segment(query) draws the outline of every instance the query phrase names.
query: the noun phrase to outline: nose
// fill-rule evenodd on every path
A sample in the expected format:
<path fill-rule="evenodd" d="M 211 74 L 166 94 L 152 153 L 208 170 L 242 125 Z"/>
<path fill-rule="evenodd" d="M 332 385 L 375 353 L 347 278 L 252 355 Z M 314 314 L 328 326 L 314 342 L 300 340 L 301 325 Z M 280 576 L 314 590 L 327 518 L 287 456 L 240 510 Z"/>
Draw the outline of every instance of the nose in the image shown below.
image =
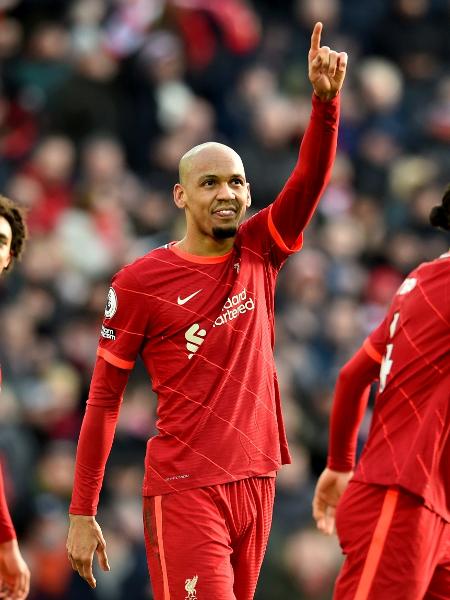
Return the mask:
<path fill-rule="evenodd" d="M 234 191 L 231 186 L 227 182 L 223 182 L 220 187 L 218 191 L 217 198 L 221 200 L 226 200 L 233 199 L 236 197 Z"/>

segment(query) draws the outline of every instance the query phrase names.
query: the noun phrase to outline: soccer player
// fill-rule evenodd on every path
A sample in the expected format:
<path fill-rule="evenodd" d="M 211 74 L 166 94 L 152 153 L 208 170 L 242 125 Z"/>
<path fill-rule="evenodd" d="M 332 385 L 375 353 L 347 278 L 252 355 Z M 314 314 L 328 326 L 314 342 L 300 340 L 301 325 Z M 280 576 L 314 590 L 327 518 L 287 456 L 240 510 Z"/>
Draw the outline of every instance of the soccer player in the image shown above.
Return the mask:
<path fill-rule="evenodd" d="M 346 560 L 336 583 L 334 598 L 338 600 L 450 599 L 450 251 L 435 260 L 422 264 L 408 275 L 398 290 L 383 322 L 365 341 L 363 346 L 343 368 L 338 376 L 330 423 L 330 442 L 327 466 L 318 481 L 313 502 L 313 514 L 319 529 L 328 534 L 332 534 L 335 525 Z M 357 431 L 366 406 L 368 386 L 377 378 L 379 382 L 370 433 L 353 476 Z M 430 214 L 431 225 L 450 231 L 450 186 L 444 196 L 441 205 L 433 208 Z"/>
<path fill-rule="evenodd" d="M 28 596 L 30 584 L 30 572 L 21 554 L 17 541 L 16 534 L 7 505 L 2 472 L 0 468 L 0 598 L 12 600 L 23 600 Z M 5 197 L 0 196 L 0 274 L 11 267 L 13 261 L 19 259 L 22 253 L 27 234 L 22 212 L 14 203 Z M 1 385 L 1 368 L 0 370 L 0 387 Z"/>
<path fill-rule="evenodd" d="M 302 235 L 328 180 L 336 152 L 340 90 L 345 78 L 347 55 L 320 46 L 322 23 L 314 25 L 309 56 L 309 77 L 314 90 L 311 120 L 303 139 L 298 163 L 275 202 L 240 225 L 251 199 L 242 161 L 232 149 L 219 143 L 205 143 L 187 152 L 180 161 L 179 181 L 174 188 L 174 202 L 186 212 L 186 237 L 155 250 L 120 271 L 112 281 L 93 376 L 79 440 L 67 548 L 73 569 L 95 588 L 92 566 L 95 551 L 104 570 L 109 568 L 102 532 L 94 517 L 123 392 L 138 353 L 143 358 L 158 397 L 158 434 L 149 440 L 145 462 L 144 495 L 144 528 L 149 569 L 155 600 L 199 598 L 248 600 L 252 599 L 270 529 L 276 470 L 289 461 L 273 355 L 274 333 L 274 288 L 277 275 L 286 258 L 302 246 Z"/>

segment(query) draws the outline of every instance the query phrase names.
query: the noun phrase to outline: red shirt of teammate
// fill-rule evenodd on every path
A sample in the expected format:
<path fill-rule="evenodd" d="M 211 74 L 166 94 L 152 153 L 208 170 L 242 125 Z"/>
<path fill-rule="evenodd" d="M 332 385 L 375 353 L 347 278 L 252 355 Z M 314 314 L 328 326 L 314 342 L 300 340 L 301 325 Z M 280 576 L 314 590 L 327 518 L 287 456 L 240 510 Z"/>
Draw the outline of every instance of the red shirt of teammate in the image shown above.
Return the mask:
<path fill-rule="evenodd" d="M 409 275 L 398 290 L 385 320 L 366 340 L 365 348 L 369 355 L 381 364 L 379 391 L 375 405 L 370 434 L 355 475 L 355 480 L 386 485 L 397 485 L 421 497 L 427 506 L 450 522 L 450 448 L 449 444 L 450 410 L 450 254 L 446 254 L 431 262 L 423 264 Z"/>
<path fill-rule="evenodd" d="M 336 526 L 346 559 L 335 589 L 335 600 L 393 597 L 413 600 L 431 597 L 447 597 L 450 579 L 450 252 L 421 265 L 409 274 L 398 290 L 383 322 L 365 341 L 362 347 L 341 371 L 337 383 L 331 419 L 328 464 L 318 481 L 312 507 L 319 530 L 332 533 L 337 505 Z M 357 431 L 366 406 L 367 388 L 377 378 L 379 382 L 370 432 L 350 485 L 346 488 L 354 467 Z M 437 226 L 450 229 L 450 206 L 440 208 L 446 219 L 436 221 Z M 450 192 L 443 199 L 450 205 Z"/>

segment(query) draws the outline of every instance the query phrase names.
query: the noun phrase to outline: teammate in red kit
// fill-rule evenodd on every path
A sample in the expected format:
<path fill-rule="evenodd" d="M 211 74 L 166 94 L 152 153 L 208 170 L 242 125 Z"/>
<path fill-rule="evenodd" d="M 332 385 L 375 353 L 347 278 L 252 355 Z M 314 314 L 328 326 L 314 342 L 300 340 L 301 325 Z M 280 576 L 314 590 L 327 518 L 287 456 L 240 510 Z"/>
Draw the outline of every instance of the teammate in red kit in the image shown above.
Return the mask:
<path fill-rule="evenodd" d="M 311 217 L 329 177 L 336 151 L 340 90 L 345 76 L 347 55 L 320 46 L 322 25 L 317 23 L 312 34 L 308 73 L 314 90 L 312 118 L 304 136 L 297 165 L 275 202 L 239 226 L 251 199 L 241 159 L 230 147 L 210 142 L 191 149 L 180 161 L 180 179 L 174 188 L 174 203 L 186 213 L 187 231 L 183 240 L 158 248 L 120 271 L 114 278 L 109 294 L 93 378 L 79 440 L 67 549 L 72 566 L 93 588 L 92 557 L 97 552 L 102 569 L 109 569 L 102 532 L 94 517 L 123 391 L 137 355 L 141 354 L 158 398 L 158 434 L 149 440 L 145 463 L 144 496 L 144 524 L 148 563 L 155 599 L 198 598 L 250 600 L 253 596 L 270 528 L 276 471 L 289 460 L 273 357 L 274 329 L 274 290 L 277 273 L 288 256 L 302 247 L 302 232 Z"/>
<path fill-rule="evenodd" d="M 341 370 L 337 383 L 330 424 L 330 443 L 327 467 L 319 478 L 313 502 L 313 513 L 319 529 L 329 534 L 333 532 L 335 517 L 337 531 L 346 560 L 336 583 L 334 598 L 340 600 L 450 599 L 450 251 L 435 260 L 421 265 L 409 274 L 398 290 L 383 322 L 366 340 L 363 346 Z M 366 406 L 368 386 L 377 378 L 379 382 L 370 433 L 353 476 L 357 431 Z M 450 186 L 440 206 L 434 208 L 430 214 L 431 225 L 450 231 Z"/>
<path fill-rule="evenodd" d="M 30 583 L 30 572 L 20 552 L 14 527 L 11 519 L 6 500 L 2 470 L 0 468 L 0 598 L 12 600 L 23 600 L 28 596 Z M 11 266 L 13 261 L 20 258 L 27 235 L 22 213 L 15 203 L 0 195 L 0 274 Z M 0 387 L 1 385 L 1 368 L 0 370 Z"/>

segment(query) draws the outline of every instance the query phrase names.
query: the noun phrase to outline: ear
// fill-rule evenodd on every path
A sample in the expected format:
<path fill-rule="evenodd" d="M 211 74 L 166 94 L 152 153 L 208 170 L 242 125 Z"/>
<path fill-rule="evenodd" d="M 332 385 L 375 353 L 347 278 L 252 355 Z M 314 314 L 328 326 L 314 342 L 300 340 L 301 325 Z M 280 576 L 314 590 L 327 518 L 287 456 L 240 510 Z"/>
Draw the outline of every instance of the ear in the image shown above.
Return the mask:
<path fill-rule="evenodd" d="M 185 208 L 185 192 L 183 187 L 180 183 L 176 183 L 173 189 L 173 198 L 175 203 L 178 208 L 183 209 Z"/>
<path fill-rule="evenodd" d="M 11 253 L 9 253 L 7 260 L 5 264 L 5 270 L 7 270 L 11 263 L 12 259 L 13 258 Z"/>
<path fill-rule="evenodd" d="M 250 185 L 251 184 L 247 183 L 247 199 L 246 206 L 248 209 L 251 205 L 251 198 Z"/>

